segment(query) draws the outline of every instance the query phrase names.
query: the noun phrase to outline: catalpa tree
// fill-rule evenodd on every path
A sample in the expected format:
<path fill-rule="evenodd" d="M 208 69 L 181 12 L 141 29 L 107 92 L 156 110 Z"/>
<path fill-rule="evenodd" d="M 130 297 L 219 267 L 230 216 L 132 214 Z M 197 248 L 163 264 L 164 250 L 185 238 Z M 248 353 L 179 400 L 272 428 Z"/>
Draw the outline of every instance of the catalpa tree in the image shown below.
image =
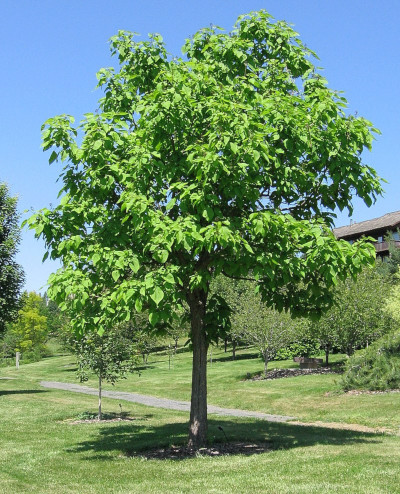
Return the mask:
<path fill-rule="evenodd" d="M 64 266 L 50 277 L 50 296 L 71 313 L 74 329 L 80 334 L 95 328 L 101 333 L 123 320 L 130 320 L 135 311 L 149 310 L 150 323 L 154 325 L 170 320 L 185 304 L 189 305 L 193 362 L 189 444 L 196 448 L 204 444 L 207 436 L 206 361 L 208 343 L 218 336 L 228 313 L 220 295 L 209 296 L 210 280 L 220 274 L 234 278 L 251 278 L 257 280 L 257 288 L 268 305 L 303 315 L 322 313 L 331 303 L 330 286 L 349 275 L 355 275 L 363 265 L 374 262 L 373 246 L 361 242 L 353 245 L 336 240 L 330 229 L 335 208 L 352 210 L 352 198 L 357 195 L 370 205 L 381 191 L 380 181 L 373 169 L 361 161 L 363 148 L 370 148 L 375 130 L 365 118 L 345 115 L 346 101 L 339 93 L 332 91 L 311 62 L 315 54 L 305 47 L 291 27 L 283 22 L 274 22 L 264 10 L 241 16 L 229 34 L 216 27 L 201 30 L 183 44 L 184 59 L 169 56 L 160 35 L 151 35 L 147 41 L 136 41 L 132 33 L 120 31 L 111 41 L 112 54 L 118 57 L 119 69 L 101 69 L 96 76 L 104 93 L 96 113 L 87 115 L 76 128 L 70 115 L 49 119 L 43 127 L 44 150 L 52 149 L 50 164 L 60 158 L 64 163 L 60 206 L 40 211 L 30 219 L 30 225 L 45 239 L 51 258 L 61 260 Z"/>

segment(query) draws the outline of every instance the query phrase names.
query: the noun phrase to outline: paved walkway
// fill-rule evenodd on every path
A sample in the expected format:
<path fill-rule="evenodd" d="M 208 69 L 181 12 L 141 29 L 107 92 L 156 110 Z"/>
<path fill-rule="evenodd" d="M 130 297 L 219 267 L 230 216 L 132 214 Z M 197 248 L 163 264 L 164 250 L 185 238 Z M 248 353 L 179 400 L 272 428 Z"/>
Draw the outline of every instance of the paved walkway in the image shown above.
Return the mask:
<path fill-rule="evenodd" d="M 137 403 L 152 407 L 168 409 L 189 412 L 190 410 L 190 403 L 185 401 L 179 401 L 139 394 L 135 393 L 116 391 L 110 391 L 102 390 L 102 396 L 104 397 Z M 208 413 L 218 415 L 238 417 L 246 417 L 275 422 L 286 422 L 294 419 L 294 417 L 268 414 L 259 412 L 255 412 L 237 409 L 222 408 L 216 406 L 208 405 Z M 56 389 L 86 394 L 98 396 L 98 389 L 91 388 L 75 384 L 49 381 L 41 381 L 40 385 L 47 388 Z"/>

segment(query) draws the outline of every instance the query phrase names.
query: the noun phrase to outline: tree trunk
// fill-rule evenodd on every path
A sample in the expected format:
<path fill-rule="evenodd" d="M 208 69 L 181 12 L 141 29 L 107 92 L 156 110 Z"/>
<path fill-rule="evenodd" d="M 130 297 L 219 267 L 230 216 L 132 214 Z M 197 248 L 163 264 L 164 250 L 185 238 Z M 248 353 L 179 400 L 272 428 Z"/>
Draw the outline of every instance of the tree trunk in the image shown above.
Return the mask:
<path fill-rule="evenodd" d="M 207 295 L 204 290 L 197 290 L 188 294 L 188 302 L 190 310 L 193 352 L 192 381 L 192 388 L 189 433 L 189 446 L 198 449 L 206 445 L 207 441 L 207 345 L 206 335 L 204 325 L 204 318 L 206 311 L 206 303 Z"/>
<path fill-rule="evenodd" d="M 268 354 L 267 352 L 263 352 L 264 360 L 264 377 L 267 378 L 267 367 L 269 359 L 268 358 Z"/>
<path fill-rule="evenodd" d="M 99 374 L 99 378 L 98 395 L 99 400 L 98 407 L 98 420 L 102 420 L 102 403 L 101 405 L 102 397 L 102 381 L 101 374 Z"/>
<path fill-rule="evenodd" d="M 178 345 L 178 339 L 175 339 L 174 354 L 175 356 L 177 351 Z"/>

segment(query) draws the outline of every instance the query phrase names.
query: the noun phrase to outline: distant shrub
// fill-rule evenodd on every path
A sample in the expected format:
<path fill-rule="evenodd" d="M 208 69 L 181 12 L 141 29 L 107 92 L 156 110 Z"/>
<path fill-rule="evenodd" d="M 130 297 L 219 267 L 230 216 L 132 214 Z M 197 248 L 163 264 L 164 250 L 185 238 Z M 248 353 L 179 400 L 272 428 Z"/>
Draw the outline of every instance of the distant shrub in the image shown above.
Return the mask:
<path fill-rule="evenodd" d="M 384 390 L 400 388 L 400 330 L 380 338 L 368 348 L 358 352 L 349 359 L 340 383 L 341 387 L 346 391 L 353 389 L 378 390 Z"/>
<path fill-rule="evenodd" d="M 307 341 L 297 342 L 293 343 L 282 349 L 278 351 L 274 360 L 287 360 L 292 359 L 295 357 L 309 357 L 319 355 L 321 352 L 318 342 L 311 340 Z"/>

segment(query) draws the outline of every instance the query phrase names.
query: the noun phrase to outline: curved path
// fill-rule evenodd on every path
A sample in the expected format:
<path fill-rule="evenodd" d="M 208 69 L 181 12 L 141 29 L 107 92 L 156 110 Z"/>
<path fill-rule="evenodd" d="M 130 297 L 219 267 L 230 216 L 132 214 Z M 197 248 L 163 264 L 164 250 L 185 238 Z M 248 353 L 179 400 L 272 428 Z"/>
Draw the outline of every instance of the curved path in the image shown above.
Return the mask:
<path fill-rule="evenodd" d="M 104 397 L 137 403 L 153 407 L 190 412 L 190 402 L 173 400 L 128 392 L 114 391 L 110 391 L 102 390 L 102 396 Z M 237 409 L 222 408 L 208 404 L 208 413 L 219 415 L 239 417 L 247 417 L 274 422 L 286 422 L 294 419 L 294 417 L 268 414 L 259 412 L 255 412 Z M 49 381 L 41 381 L 40 385 L 47 388 L 62 390 L 98 396 L 98 390 L 93 388 L 70 383 L 66 383 Z"/>

